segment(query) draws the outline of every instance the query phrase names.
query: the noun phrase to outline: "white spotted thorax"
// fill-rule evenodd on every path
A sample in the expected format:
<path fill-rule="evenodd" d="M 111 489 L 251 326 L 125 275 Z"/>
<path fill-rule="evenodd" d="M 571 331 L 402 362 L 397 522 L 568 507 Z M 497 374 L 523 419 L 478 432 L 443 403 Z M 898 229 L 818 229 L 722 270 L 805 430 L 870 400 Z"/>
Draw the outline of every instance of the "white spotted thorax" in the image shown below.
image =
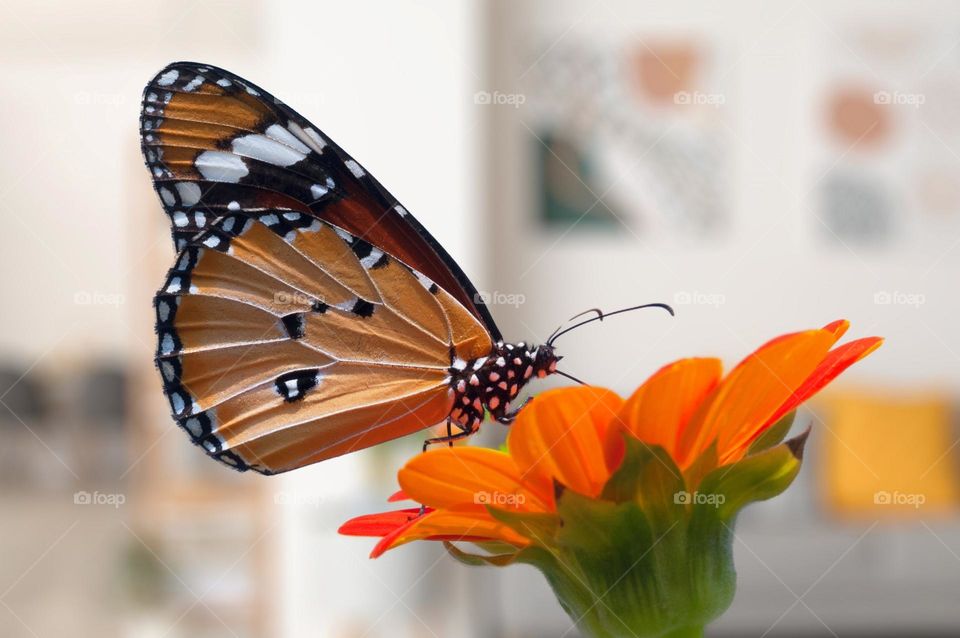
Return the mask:
<path fill-rule="evenodd" d="M 501 420 L 512 417 L 511 405 L 528 381 L 534 377 L 543 378 L 555 372 L 560 358 L 555 355 L 553 347 L 545 345 L 530 346 L 522 342 L 515 344 L 497 342 L 489 356 L 469 361 L 455 360 L 450 368 L 450 386 L 455 399 L 449 417 L 467 431 L 476 430 L 484 416 L 484 411 L 488 410 L 492 419 Z"/>

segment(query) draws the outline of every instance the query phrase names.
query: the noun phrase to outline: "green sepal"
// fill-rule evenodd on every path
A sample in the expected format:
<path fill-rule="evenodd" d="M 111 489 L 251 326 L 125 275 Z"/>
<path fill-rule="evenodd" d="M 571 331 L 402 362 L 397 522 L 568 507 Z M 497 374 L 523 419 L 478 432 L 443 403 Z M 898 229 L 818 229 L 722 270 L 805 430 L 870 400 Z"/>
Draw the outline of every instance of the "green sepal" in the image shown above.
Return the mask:
<path fill-rule="evenodd" d="M 653 487 L 652 495 L 637 494 L 635 499 L 620 502 L 586 497 L 571 490 L 562 491 L 556 503 L 561 524 L 549 557 L 540 556 L 538 567 L 544 572 L 564 607 L 585 634 L 591 636 L 701 636 L 702 627 L 728 607 L 732 600 L 735 582 L 730 551 L 715 553 L 718 541 L 689 535 L 688 508 L 674 504 L 674 487 L 683 483 L 675 476 L 669 488 L 639 482 L 640 493 Z M 655 466 L 662 467 L 655 450 L 641 445 L 626 452 L 625 461 L 631 465 L 645 459 L 647 463 L 638 465 L 641 471 L 660 472 Z M 698 578 L 699 571 L 690 571 L 691 564 L 711 575 L 709 581 Z M 722 526 L 715 525 L 703 533 L 725 532 Z M 643 509 L 653 503 L 657 505 L 650 509 L 656 521 Z M 629 482 L 621 481 L 615 489 L 621 489 Z M 705 555 L 700 548 L 710 548 Z"/>
<path fill-rule="evenodd" d="M 769 499 L 782 493 L 793 481 L 800 470 L 803 448 L 810 430 L 779 445 L 731 464 L 717 468 L 703 479 L 697 490 L 703 499 L 709 502 L 694 503 L 695 518 L 698 514 L 717 518 L 726 523 L 732 521 L 739 511 L 752 502 Z"/>
<path fill-rule="evenodd" d="M 517 561 L 518 557 L 522 550 L 518 550 L 511 553 L 495 554 L 478 554 L 466 552 L 460 549 L 449 541 L 443 541 L 443 545 L 450 556 L 463 564 L 470 566 L 494 566 L 501 567 L 509 565 Z"/>
<path fill-rule="evenodd" d="M 703 478 L 712 471 L 716 469 L 718 465 L 717 443 L 715 439 L 694 461 L 684 472 L 685 483 L 691 491 L 695 490 Z"/>
<path fill-rule="evenodd" d="M 676 507 L 677 495 L 685 491 L 685 484 L 683 474 L 667 451 L 659 445 L 649 445 L 624 432 L 623 434 L 625 452 L 623 461 L 604 486 L 601 498 L 618 503 L 632 501 L 640 505 L 652 528 L 659 530 L 665 530 L 678 520 L 679 514 Z"/>
<path fill-rule="evenodd" d="M 497 508 L 487 505 L 486 509 L 493 518 L 524 537 L 539 545 L 548 545 L 552 543 L 559 524 L 559 517 L 553 513 L 530 512 Z"/>
<path fill-rule="evenodd" d="M 747 452 L 747 456 L 753 455 L 771 448 L 781 443 L 789 432 L 794 422 L 796 415 L 795 409 L 782 417 L 764 432 L 752 443 Z"/>

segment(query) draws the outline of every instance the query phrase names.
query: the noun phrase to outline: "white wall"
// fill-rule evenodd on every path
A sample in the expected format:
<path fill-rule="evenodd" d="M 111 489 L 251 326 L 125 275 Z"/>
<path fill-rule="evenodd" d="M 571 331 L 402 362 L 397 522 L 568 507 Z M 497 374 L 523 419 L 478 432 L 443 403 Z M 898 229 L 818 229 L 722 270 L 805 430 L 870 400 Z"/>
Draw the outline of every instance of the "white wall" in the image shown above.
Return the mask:
<path fill-rule="evenodd" d="M 793 4 L 755 2 L 560 2 L 497 3 L 497 20 L 491 50 L 496 78 L 490 90 L 524 92 L 522 74 L 535 59 L 538 50 L 593 36 L 593 45 L 640 48 L 643 41 L 692 35 L 722 52 L 727 102 L 718 113 L 729 139 L 731 225 L 721 237 L 703 241 L 676 241 L 620 228 L 613 239 L 604 233 L 544 231 L 532 223 L 535 181 L 530 158 L 535 142 L 526 127 L 536 127 L 529 110 L 498 109 L 491 167 L 489 209 L 496 215 L 499 247 L 494 288 L 527 296 L 521 308 L 501 307 L 494 310 L 511 338 L 544 338 L 564 318 L 593 306 L 609 309 L 649 301 L 671 301 L 679 290 L 723 294 L 722 306 L 681 306 L 674 321 L 654 314 L 626 317 L 584 331 L 562 343 L 568 369 L 579 376 L 626 392 L 667 360 L 687 355 L 720 354 L 732 363 L 767 338 L 783 332 L 817 326 L 843 316 L 853 322 L 851 336 L 884 335 L 888 342 L 877 355 L 846 374 L 845 382 L 879 381 L 893 388 L 915 385 L 960 387 L 960 336 L 955 329 L 956 283 L 960 270 L 957 223 L 945 223 L 926 235 L 913 232 L 887 250 L 825 245 L 820 236 L 828 232 L 817 219 L 816 182 L 830 166 L 817 143 L 821 112 L 819 83 L 835 63 L 830 52 L 845 49 L 846 26 L 877 24 L 889 30 L 931 27 L 944 33 L 942 45 L 931 47 L 929 64 L 952 64 L 958 9 L 951 3 L 808 2 Z M 875 305 L 876 291 L 922 292 L 927 302 L 921 308 Z M 930 136 L 921 127 L 916 136 Z"/>

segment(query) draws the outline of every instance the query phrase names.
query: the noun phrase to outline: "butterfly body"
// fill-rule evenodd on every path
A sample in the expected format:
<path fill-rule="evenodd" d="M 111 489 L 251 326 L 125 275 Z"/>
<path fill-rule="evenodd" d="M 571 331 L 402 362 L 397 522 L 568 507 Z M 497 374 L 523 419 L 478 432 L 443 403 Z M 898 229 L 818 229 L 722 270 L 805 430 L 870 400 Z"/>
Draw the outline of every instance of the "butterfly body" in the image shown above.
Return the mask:
<path fill-rule="evenodd" d="M 475 431 L 487 412 L 500 422 L 509 422 L 517 409 L 510 407 L 528 380 L 555 372 L 557 359 L 552 347 L 504 343 L 497 325 L 470 280 L 436 240 L 369 172 L 314 125 L 259 87 L 224 70 L 204 64 L 179 61 L 158 72 L 144 90 L 140 127 L 143 156 L 170 224 L 178 255 L 154 301 L 158 342 L 156 360 L 175 422 L 210 456 L 236 469 L 275 474 L 375 445 L 447 421 L 466 435 Z"/>
<path fill-rule="evenodd" d="M 515 344 L 498 342 L 489 355 L 470 361 L 455 360 L 450 369 L 450 386 L 454 393 L 453 405 L 449 417 L 463 430 L 473 431 L 482 422 L 485 410 L 489 411 L 492 418 L 501 422 L 509 422 L 512 415 L 511 404 L 531 378 L 542 378 L 556 371 L 558 357 L 551 346 L 545 345 L 530 347 L 523 342 Z"/>

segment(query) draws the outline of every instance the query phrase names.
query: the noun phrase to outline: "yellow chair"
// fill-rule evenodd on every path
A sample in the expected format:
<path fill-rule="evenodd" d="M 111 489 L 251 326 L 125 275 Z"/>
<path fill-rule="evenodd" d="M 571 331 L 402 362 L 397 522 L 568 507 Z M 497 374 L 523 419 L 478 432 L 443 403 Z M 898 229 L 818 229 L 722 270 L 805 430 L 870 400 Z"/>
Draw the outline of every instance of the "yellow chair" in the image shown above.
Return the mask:
<path fill-rule="evenodd" d="M 824 503 L 829 511 L 845 518 L 926 518 L 932 515 L 955 514 L 960 502 L 960 479 L 957 466 L 960 444 L 952 423 L 950 400 L 944 396 L 881 395 L 877 393 L 832 393 L 822 404 L 824 423 L 816 437 L 821 449 L 818 480 Z"/>

